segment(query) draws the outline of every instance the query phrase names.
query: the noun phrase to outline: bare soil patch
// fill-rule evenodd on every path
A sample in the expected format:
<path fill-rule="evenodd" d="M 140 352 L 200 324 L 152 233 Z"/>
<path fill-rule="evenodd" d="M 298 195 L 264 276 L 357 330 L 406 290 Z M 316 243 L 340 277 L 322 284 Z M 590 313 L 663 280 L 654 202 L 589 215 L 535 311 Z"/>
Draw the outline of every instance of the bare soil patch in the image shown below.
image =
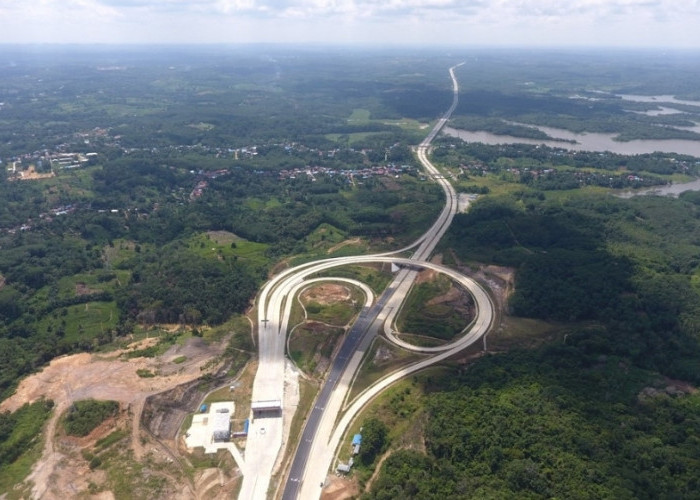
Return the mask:
<path fill-rule="evenodd" d="M 242 239 L 233 233 L 226 231 L 209 231 L 206 233 L 209 238 L 215 242 L 220 245 L 229 245 L 234 242 Z"/>
<path fill-rule="evenodd" d="M 485 266 L 480 266 L 476 272 L 472 271 L 468 274 L 481 281 L 487 283 L 497 301 L 497 305 L 501 311 L 506 311 L 508 299 L 514 290 L 515 269 L 505 267 L 490 265 Z M 460 269 L 460 271 L 465 272 L 465 269 Z"/>
<path fill-rule="evenodd" d="M 328 483 L 321 492 L 321 500 L 343 500 L 357 497 L 361 493 L 356 482 L 346 477 L 341 476 L 329 475 L 326 481 Z"/>
<path fill-rule="evenodd" d="M 351 290 L 347 287 L 342 285 L 330 283 L 324 283 L 312 287 L 304 291 L 301 295 L 301 299 L 304 303 L 315 302 L 322 305 L 326 305 L 339 302 L 343 302 L 351 299 Z"/>
<path fill-rule="evenodd" d="M 433 281 L 437 275 L 437 271 L 430 269 L 425 269 L 420 271 L 417 276 L 415 282 L 416 285 L 419 284 Z"/>
<path fill-rule="evenodd" d="M 90 288 L 84 283 L 80 283 L 80 282 L 75 284 L 75 292 L 77 296 L 84 295 L 93 294 L 99 292 L 99 290 Z"/>
<path fill-rule="evenodd" d="M 402 188 L 400 184 L 393 178 L 389 177 L 381 177 L 380 180 L 381 183 L 387 190 L 392 191 L 400 191 Z"/>
<path fill-rule="evenodd" d="M 437 305 L 446 303 L 450 304 L 453 303 L 457 306 L 465 306 L 465 302 L 470 302 L 470 298 L 468 293 L 460 288 L 453 285 L 446 293 L 440 296 L 435 297 L 427 302 L 427 305 Z"/>
<path fill-rule="evenodd" d="M 55 412 L 47 425 L 44 451 L 28 478 L 33 484 L 32 496 L 36 498 L 61 499 L 70 496 L 88 495 L 89 483 L 106 485 L 100 478 L 103 471 L 91 471 L 80 451 L 108 434 L 117 427 L 123 427 L 133 434 L 128 446 L 137 459 L 145 453 L 166 465 L 174 463 L 172 450 L 158 441 L 151 441 L 148 435 L 143 433 L 141 423 L 141 411 L 148 397 L 175 388 L 198 384 L 198 379 L 212 370 L 205 366 L 211 358 L 221 353 L 225 346 L 224 342 L 207 346 L 199 339 L 190 339 L 180 349 L 187 354 L 187 362 L 176 365 L 175 371 L 168 368 L 173 364 L 168 357 L 124 359 L 119 357 L 123 350 L 107 355 L 95 355 L 84 353 L 56 358 L 41 371 L 22 380 L 14 394 L 0 404 L 0 411 L 14 411 L 24 404 L 33 402 L 42 397 L 55 401 Z M 85 438 L 68 437 L 57 431 L 57 423 L 60 416 L 73 402 L 89 398 L 118 401 L 123 409 L 118 418 L 107 421 Z M 175 482 L 164 494 L 171 498 L 193 498 L 186 474 L 177 474 L 171 480 Z M 140 378 L 136 372 L 141 369 L 164 374 L 151 378 Z M 131 345 L 129 349 L 140 348 L 155 343 L 158 339 L 146 339 Z M 110 498 L 109 491 L 102 489 L 101 498 Z M 167 428 L 179 428 L 181 420 Z M 157 458 L 152 456 L 159 450 Z"/>
<path fill-rule="evenodd" d="M 337 244 L 333 246 L 327 250 L 327 253 L 330 254 L 346 246 L 353 245 L 357 245 L 361 243 L 361 242 L 360 238 L 354 238 L 352 239 L 346 240 Z"/>
<path fill-rule="evenodd" d="M 20 173 L 19 180 L 34 180 L 50 178 L 54 177 L 55 175 L 53 171 L 48 173 L 40 173 L 36 172 L 34 165 L 30 165 L 26 170 Z"/>

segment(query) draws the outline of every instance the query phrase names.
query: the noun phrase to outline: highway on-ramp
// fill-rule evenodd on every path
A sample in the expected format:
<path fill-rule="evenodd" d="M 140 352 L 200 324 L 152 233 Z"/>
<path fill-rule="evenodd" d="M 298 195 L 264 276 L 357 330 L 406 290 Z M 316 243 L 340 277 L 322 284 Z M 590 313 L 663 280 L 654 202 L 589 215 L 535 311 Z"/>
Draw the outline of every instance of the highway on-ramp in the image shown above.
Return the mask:
<path fill-rule="evenodd" d="M 449 69 L 453 84 L 453 101 L 451 107 L 438 121 L 426 138 L 416 149 L 416 154 L 426 171 L 445 191 L 446 203 L 439 217 L 429 230 L 410 246 L 391 253 L 330 259 L 304 264 L 278 274 L 262 288 L 258 301 L 259 364 L 252 391 L 252 401 L 284 401 L 284 347 L 292 301 L 305 279 L 313 274 L 335 267 L 366 262 L 392 262 L 403 266 L 392 283 L 374 305 L 366 305 L 345 340 L 333 362 L 326 381 L 308 418 L 288 476 L 282 498 L 317 498 L 320 494 L 319 482 L 324 480 L 339 441 L 357 411 L 375 395 L 399 378 L 449 357 L 474 342 L 489 329 L 493 318 L 493 307 L 487 293 L 475 282 L 448 268 L 425 262 L 449 226 L 457 210 L 458 198 L 452 186 L 428 160 L 427 155 L 430 145 L 457 106 L 459 87 L 454 72 L 456 66 Z M 411 287 L 416 274 L 415 267 L 427 267 L 446 274 L 469 290 L 475 298 L 477 317 L 468 332 L 434 356 L 401 369 L 367 388 L 343 415 L 338 425 L 334 426 L 353 375 L 358 368 L 364 352 L 390 311 L 398 309 Z M 274 491 L 269 491 L 271 479 L 283 448 L 283 414 L 270 418 L 253 419 L 250 427 L 245 459 L 245 473 L 239 499 L 264 499 L 274 495 Z M 392 256 L 412 248 L 417 248 L 410 259 Z"/>

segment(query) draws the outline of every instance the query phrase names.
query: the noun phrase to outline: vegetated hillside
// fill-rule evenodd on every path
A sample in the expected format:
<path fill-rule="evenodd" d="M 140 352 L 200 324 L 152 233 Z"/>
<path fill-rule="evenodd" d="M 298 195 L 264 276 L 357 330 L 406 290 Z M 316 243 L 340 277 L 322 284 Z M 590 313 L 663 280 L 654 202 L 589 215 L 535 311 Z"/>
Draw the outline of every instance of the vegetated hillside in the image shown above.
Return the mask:
<path fill-rule="evenodd" d="M 313 178 L 283 179 L 278 174 L 244 169 L 224 169 L 211 178 L 161 166 L 162 157 L 155 156 L 136 160 L 119 160 L 79 173 L 92 187 L 83 201 L 66 196 L 58 206 L 70 206 L 60 217 L 45 207 L 45 216 L 27 218 L 23 229 L 13 225 L 1 236 L 0 274 L 4 277 L 0 293 L 0 393 L 10 388 L 17 378 L 57 355 L 77 350 L 91 350 L 133 330 L 136 324 L 180 323 L 193 326 L 219 324 L 246 309 L 273 262 L 287 255 L 323 252 L 345 238 L 361 236 L 381 242 L 386 239 L 407 240 L 428 226 L 441 207 L 442 197 L 437 187 L 418 180 L 415 174 L 369 177 L 354 185 L 347 179 L 319 173 Z M 34 190 L 20 190 L 15 193 L 16 202 L 30 213 L 35 205 L 52 205 L 44 198 L 29 198 Z M 70 177 L 63 175 L 43 182 L 48 191 L 61 190 Z M 207 237 L 211 231 L 230 235 L 225 242 Z M 189 195 L 204 178 L 206 185 L 197 197 Z"/>
<path fill-rule="evenodd" d="M 618 357 L 587 354 L 576 346 L 560 345 L 529 352 L 513 352 L 482 359 L 461 376 L 444 376 L 441 388 L 433 381 L 425 413 L 425 453 L 410 449 L 394 452 L 385 462 L 366 499 L 421 498 L 429 499 L 488 498 L 697 498 L 698 480 L 695 472 L 700 465 L 696 451 L 700 441 L 700 395 L 686 395 L 675 386 L 667 391 L 669 382 Z"/>
<path fill-rule="evenodd" d="M 426 452 L 399 451 L 387 459 L 367 498 L 453 498 L 476 497 L 501 498 L 696 498 L 700 485 L 694 472 L 700 465 L 695 451 L 700 444 L 700 395 L 690 385 L 700 383 L 700 291 L 698 284 L 700 209 L 696 192 L 678 198 L 642 197 L 624 200 L 607 195 L 583 195 L 552 199 L 530 190 L 519 190 L 512 194 L 484 198 L 475 203 L 469 213 L 457 216 L 445 244 L 461 259 L 509 265 L 517 268 L 516 289 L 511 301 L 512 314 L 569 322 L 568 334 L 555 344 L 528 351 L 516 351 L 485 357 L 458 376 L 445 377 L 428 393 L 425 430 Z"/>
<path fill-rule="evenodd" d="M 488 198 L 476 203 L 470 213 L 456 218 L 450 237 L 456 252 L 462 257 L 484 259 L 517 268 L 516 291 L 510 302 L 513 313 L 517 315 L 568 321 L 594 321 L 598 327 L 595 334 L 583 331 L 569 340 L 594 352 L 630 358 L 637 365 L 696 383 L 700 382 L 700 373 L 697 369 L 700 352 L 699 336 L 700 298 L 696 283 L 700 254 L 696 245 L 700 227 L 700 210 L 697 205 L 682 199 L 643 197 L 624 200 L 607 195 L 574 197 L 568 201 L 541 201 L 526 191 L 501 197 Z"/>
<path fill-rule="evenodd" d="M 435 118 L 450 102 L 449 60 L 426 53 L 398 59 L 395 54 L 339 54 L 268 47 L 233 51 L 211 48 L 151 52 L 110 48 L 35 51 L 17 46 L 5 54 L 10 62 L 0 77 L 0 247 L 0 397 L 5 397 L 19 378 L 60 354 L 102 347 L 143 326 L 178 323 L 196 327 L 220 324 L 245 308 L 275 262 L 295 254 L 326 255 L 330 248 L 348 238 L 364 237 L 364 241 L 386 246 L 409 240 L 425 229 L 439 212 L 443 197 L 439 189 L 420 178 L 409 146 L 425 136 L 420 123 L 405 117 Z M 47 177 L 28 181 L 21 175 L 31 169 Z M 424 97 L 444 95 L 445 104 Z M 416 64 L 427 70 L 425 74 L 414 74 Z"/>

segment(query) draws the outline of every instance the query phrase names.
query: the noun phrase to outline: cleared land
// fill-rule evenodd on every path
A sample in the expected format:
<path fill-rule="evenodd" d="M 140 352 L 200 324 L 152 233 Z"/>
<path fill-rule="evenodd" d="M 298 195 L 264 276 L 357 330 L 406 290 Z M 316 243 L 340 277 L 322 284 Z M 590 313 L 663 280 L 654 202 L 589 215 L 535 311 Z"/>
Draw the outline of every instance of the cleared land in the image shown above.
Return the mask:
<path fill-rule="evenodd" d="M 122 356 L 126 351 L 144 350 L 158 342 L 152 337 L 130 345 L 127 349 L 104 355 L 96 355 L 85 353 L 57 358 L 40 372 L 26 378 L 20 383 L 15 394 L 0 404 L 0 411 L 14 411 L 24 404 L 43 397 L 55 401 L 54 413 L 47 426 L 44 450 L 27 480 L 31 482 L 31 498 L 64 499 L 67 491 L 83 495 L 100 493 L 99 498 L 125 497 L 130 490 L 151 498 L 191 498 L 200 496 L 192 493 L 203 478 L 207 482 L 198 468 L 180 459 L 172 450 L 174 443 L 168 443 L 141 429 L 141 413 L 149 397 L 174 388 L 185 388 L 197 384 L 196 380 L 218 368 L 209 361 L 222 353 L 226 345 L 224 341 L 206 344 L 197 338 L 188 339 L 183 345 L 173 346 L 161 356 L 128 358 Z M 56 428 L 59 417 L 76 401 L 88 398 L 115 400 L 120 403 L 120 415 L 110 419 L 84 438 L 71 437 Z M 155 373 L 154 377 L 140 377 L 136 371 Z M 185 361 L 176 363 L 182 356 L 186 357 Z M 224 484 L 233 478 L 222 478 Z"/>

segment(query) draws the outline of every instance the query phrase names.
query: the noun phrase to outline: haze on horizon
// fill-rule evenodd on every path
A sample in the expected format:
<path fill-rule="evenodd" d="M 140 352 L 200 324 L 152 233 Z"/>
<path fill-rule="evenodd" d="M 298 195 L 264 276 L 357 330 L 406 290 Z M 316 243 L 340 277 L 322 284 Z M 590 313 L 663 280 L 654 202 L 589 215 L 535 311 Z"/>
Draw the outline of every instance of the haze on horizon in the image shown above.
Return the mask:
<path fill-rule="evenodd" d="M 470 45 L 493 46 L 661 48 L 700 49 L 700 0 L 541 0 L 162 0 L 0 0 L 0 44 L 53 43 L 110 44 L 285 43 L 351 44 L 378 45 Z"/>

